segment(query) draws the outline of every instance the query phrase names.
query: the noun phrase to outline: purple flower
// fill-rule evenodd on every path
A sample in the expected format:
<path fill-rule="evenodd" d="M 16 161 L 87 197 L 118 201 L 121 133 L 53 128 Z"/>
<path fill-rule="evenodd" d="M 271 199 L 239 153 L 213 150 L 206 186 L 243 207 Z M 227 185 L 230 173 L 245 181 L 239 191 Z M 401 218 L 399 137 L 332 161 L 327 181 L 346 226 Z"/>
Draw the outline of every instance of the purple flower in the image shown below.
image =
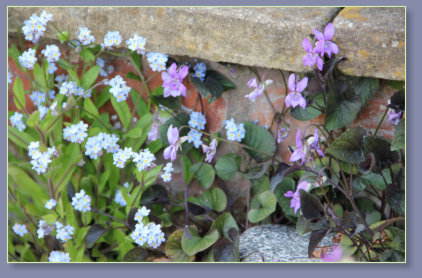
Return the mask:
<path fill-rule="evenodd" d="M 396 125 L 397 125 L 401 118 L 403 112 L 401 111 L 397 112 L 393 109 L 389 111 L 388 120 L 391 124 Z"/>
<path fill-rule="evenodd" d="M 325 262 L 336 262 L 340 261 L 343 255 L 343 251 L 339 244 L 338 246 L 333 247 L 331 251 L 332 252 L 327 253 L 322 255 L 322 260 Z"/>
<path fill-rule="evenodd" d="M 315 131 L 314 136 L 309 138 L 308 141 L 308 145 L 309 143 L 310 150 L 313 150 L 317 152 L 320 156 L 325 157 L 324 153 L 319 149 L 318 144 L 319 137 L 318 135 L 318 131 L 316 128 Z"/>
<path fill-rule="evenodd" d="M 153 123 L 151 127 L 149 132 L 148 133 L 148 141 L 153 141 L 157 139 L 159 135 L 159 122 L 157 121 Z"/>
<path fill-rule="evenodd" d="M 249 80 L 247 85 L 248 85 L 249 88 L 255 88 L 253 92 L 252 92 L 248 95 L 244 96 L 247 98 L 251 101 L 255 101 L 256 98 L 259 97 L 268 86 L 274 82 L 271 80 L 267 80 L 263 82 L 260 83 L 258 87 L 257 80 L 254 78 L 253 78 Z"/>
<path fill-rule="evenodd" d="M 171 161 L 174 161 L 176 159 L 177 153 L 179 146 L 179 131 L 177 127 L 173 128 L 173 127 L 171 124 L 167 132 L 167 137 L 170 144 L 164 151 L 164 153 L 163 155 L 165 159 L 171 159 Z"/>
<path fill-rule="evenodd" d="M 289 133 L 290 130 L 289 130 L 288 126 L 284 127 L 283 127 L 279 129 L 278 128 L 277 139 L 277 143 L 279 144 L 284 141 L 287 137 Z"/>
<path fill-rule="evenodd" d="M 306 100 L 301 94 L 301 93 L 307 86 L 308 80 L 307 76 L 300 81 L 296 83 L 295 82 L 295 74 L 291 74 L 289 77 L 288 83 L 289 93 L 285 98 L 285 102 L 287 106 L 288 107 L 292 106 L 294 108 L 298 105 L 304 109 L 306 108 Z"/>
<path fill-rule="evenodd" d="M 331 53 L 337 54 L 338 52 L 338 47 L 335 43 L 331 42 L 331 40 L 335 32 L 334 27 L 332 23 L 330 23 L 325 27 L 324 34 L 323 34 L 319 31 L 316 29 L 314 29 L 314 33 L 316 38 L 318 41 L 316 44 L 316 52 L 322 54 L 327 53 L 328 57 L 331 58 Z"/>
<path fill-rule="evenodd" d="M 173 63 L 169 68 L 167 72 L 165 71 L 162 72 L 162 79 L 164 82 L 162 86 L 164 87 L 164 91 L 163 96 L 166 97 L 172 96 L 175 97 L 182 95 L 182 96 L 187 97 L 186 92 L 186 88 L 183 84 L 183 79 L 187 76 L 188 72 L 188 66 L 185 66 L 181 67 L 177 72 L 177 67 L 176 63 Z"/>
<path fill-rule="evenodd" d="M 216 152 L 217 142 L 218 141 L 214 138 L 211 142 L 209 146 L 203 145 L 202 146 L 203 151 L 206 155 L 205 161 L 209 163 L 211 163 L 212 160 Z"/>
<path fill-rule="evenodd" d="M 307 150 L 306 145 L 303 144 L 301 138 L 301 131 L 299 128 L 296 135 L 296 149 L 293 153 L 290 158 L 290 162 L 294 162 L 300 160 L 302 160 L 301 165 L 305 164 L 307 161 L 306 154 L 307 156 Z"/>
<path fill-rule="evenodd" d="M 290 202 L 290 207 L 293 208 L 294 208 L 294 212 L 296 215 L 296 213 L 299 209 L 301 205 L 300 200 L 300 189 L 306 190 L 307 192 L 310 187 L 307 181 L 303 181 L 299 183 L 295 192 L 289 191 L 284 194 L 285 197 L 292 198 Z"/>
<path fill-rule="evenodd" d="M 305 50 L 308 54 L 306 54 L 303 58 L 303 62 L 304 66 L 307 66 L 311 67 L 317 64 L 317 67 L 321 72 L 323 68 L 323 61 L 321 57 L 320 56 L 321 50 L 317 50 L 319 49 L 317 47 L 313 48 L 311 42 L 307 39 L 309 38 L 304 38 L 303 42 L 302 40 L 302 45 Z"/>

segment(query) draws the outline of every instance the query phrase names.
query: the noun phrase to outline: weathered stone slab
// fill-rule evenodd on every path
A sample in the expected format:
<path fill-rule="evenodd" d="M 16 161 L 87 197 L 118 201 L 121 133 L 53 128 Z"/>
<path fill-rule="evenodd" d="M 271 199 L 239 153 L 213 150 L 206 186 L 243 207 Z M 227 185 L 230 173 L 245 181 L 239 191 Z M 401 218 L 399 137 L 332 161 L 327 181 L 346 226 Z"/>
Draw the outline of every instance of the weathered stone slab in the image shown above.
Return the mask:
<path fill-rule="evenodd" d="M 341 55 L 349 59 L 338 66 L 344 73 L 352 75 L 375 77 L 387 79 L 400 80 L 405 80 L 405 7 L 389 8 L 385 8 L 367 7 L 363 8 L 350 7 L 342 10 L 333 22 L 336 30 L 333 40 L 338 44 Z"/>
<path fill-rule="evenodd" d="M 281 262 L 318 262 L 322 260 L 314 258 L 308 258 L 307 252 L 310 233 L 300 236 L 293 227 L 282 225 L 263 225 L 250 228 L 243 233 L 240 237 L 239 249 L 241 261 L 246 262 L 262 262 L 261 254 L 264 258 L 265 262 L 270 262 L 274 261 Z M 331 245 L 331 237 L 327 236 L 320 244 L 320 246 Z"/>
<path fill-rule="evenodd" d="M 233 7 L 221 8 L 199 7 L 190 8 L 138 7 L 82 7 L 36 8 L 15 7 L 9 9 L 9 30 L 14 33 L 18 27 L 35 12 L 39 13 L 45 9 L 48 13 L 52 13 L 56 25 L 62 30 L 68 30 L 74 39 L 79 27 L 86 27 L 92 30 L 97 42 L 101 42 L 108 31 L 119 30 L 125 41 L 136 33 L 147 38 L 146 50 L 165 53 L 173 55 L 183 55 L 211 60 L 238 63 L 243 65 L 282 69 L 292 71 L 301 71 L 310 70 L 303 67 L 302 58 L 305 52 L 302 48 L 301 43 L 304 37 L 312 33 L 313 28 L 322 28 L 335 16 L 339 9 L 330 7 L 314 8 L 279 7 L 263 8 L 245 8 Z M 56 38 L 56 32 L 50 23 L 46 32 L 47 37 Z M 126 47 L 125 43 L 121 44 Z"/>

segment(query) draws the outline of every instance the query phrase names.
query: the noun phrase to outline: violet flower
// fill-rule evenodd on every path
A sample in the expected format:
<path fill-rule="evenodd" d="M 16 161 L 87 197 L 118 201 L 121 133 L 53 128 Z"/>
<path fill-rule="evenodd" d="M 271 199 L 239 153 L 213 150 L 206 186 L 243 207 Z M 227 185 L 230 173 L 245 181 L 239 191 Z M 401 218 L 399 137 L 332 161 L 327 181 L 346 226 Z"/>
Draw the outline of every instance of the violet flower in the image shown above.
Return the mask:
<path fill-rule="evenodd" d="M 328 23 L 324 30 L 324 34 L 323 34 L 319 31 L 316 29 L 314 29 L 314 33 L 316 38 L 318 41 L 316 44 L 316 51 L 317 51 L 323 56 L 324 53 L 328 53 L 327 54 L 330 59 L 332 53 L 337 54 L 338 52 L 338 47 L 335 43 L 331 42 L 331 40 L 333 36 L 335 31 L 334 27 L 332 23 Z"/>
<path fill-rule="evenodd" d="M 183 79 L 187 76 L 188 72 L 188 66 L 185 66 L 181 67 L 177 72 L 177 67 L 176 63 L 174 63 L 169 67 L 168 71 L 163 71 L 161 75 L 164 82 L 162 86 L 164 87 L 163 97 L 167 97 L 171 96 L 176 97 L 182 95 L 182 96 L 187 97 L 186 92 L 186 88 L 183 84 Z"/>
<path fill-rule="evenodd" d="M 320 156 L 325 157 L 324 153 L 322 152 L 318 146 L 319 137 L 318 135 L 318 131 L 316 128 L 315 131 L 314 136 L 309 138 L 307 142 L 310 148 L 310 150 L 313 150 L 317 152 Z"/>
<path fill-rule="evenodd" d="M 343 255 L 343 251 L 339 244 L 338 246 L 333 247 L 331 251 L 328 253 L 323 254 L 321 257 L 324 262 L 336 262 L 340 261 Z"/>
<path fill-rule="evenodd" d="M 167 132 L 167 137 L 170 144 L 164 151 L 163 155 L 165 159 L 171 159 L 173 162 L 176 158 L 178 149 L 180 145 L 179 140 L 179 131 L 177 127 L 173 128 L 171 124 Z"/>
<path fill-rule="evenodd" d="M 323 49 L 321 50 L 322 47 L 317 48 L 319 47 L 312 48 L 312 45 L 308 38 L 304 38 L 303 42 L 302 40 L 302 45 L 305 50 L 308 54 L 306 54 L 303 58 L 303 62 L 304 66 L 308 66 L 311 67 L 317 64 L 317 67 L 321 72 L 323 68 L 323 61 L 320 55 L 323 56 L 319 53 L 323 53 Z M 318 45 L 322 46 L 324 45 L 320 44 Z"/>
<path fill-rule="evenodd" d="M 214 138 L 211 142 L 209 146 L 203 145 L 202 146 L 203 151 L 206 155 L 205 161 L 209 163 L 211 163 L 212 160 L 215 155 L 216 151 L 217 144 L 217 140 Z"/>
<path fill-rule="evenodd" d="M 394 125 L 397 125 L 401 118 L 403 112 L 401 111 L 398 112 L 393 109 L 392 108 L 389 112 L 388 117 L 388 122 L 389 122 Z"/>
<path fill-rule="evenodd" d="M 279 144 L 281 143 L 288 137 L 289 133 L 290 130 L 289 130 L 288 126 L 280 128 L 279 127 L 277 134 L 277 143 Z"/>
<path fill-rule="evenodd" d="M 307 161 L 307 156 L 306 158 L 307 153 L 307 149 L 305 144 L 302 143 L 301 136 L 301 131 L 299 128 L 296 135 L 296 149 L 293 153 L 290 158 L 290 162 L 294 162 L 300 160 L 301 160 L 301 165 L 305 164 Z"/>
<path fill-rule="evenodd" d="M 306 107 L 306 99 L 302 96 L 301 92 L 307 87 L 308 82 L 308 78 L 306 77 L 304 78 L 300 81 L 296 83 L 295 80 L 295 74 L 290 74 L 288 82 L 289 94 L 286 96 L 285 101 L 286 106 L 288 107 L 292 106 L 294 108 L 297 106 L 303 107 L 301 108 L 305 109 Z"/>
<path fill-rule="evenodd" d="M 247 85 L 248 85 L 249 88 L 255 88 L 253 92 L 252 92 L 248 95 L 244 96 L 247 98 L 251 101 L 255 101 L 255 99 L 259 97 L 269 85 L 273 83 L 273 80 L 270 80 L 270 79 L 260 83 L 258 87 L 257 80 L 254 78 L 253 78 L 249 80 Z"/>
<path fill-rule="evenodd" d="M 153 141 L 157 139 L 158 139 L 159 135 L 159 123 L 160 122 L 156 121 L 151 125 L 151 127 L 148 133 L 148 141 Z"/>
<path fill-rule="evenodd" d="M 284 195 L 285 197 L 292 198 L 290 202 L 290 207 L 293 208 L 294 208 L 294 213 L 296 214 L 299 209 L 301 205 L 300 200 L 300 189 L 307 191 L 310 189 L 310 185 L 307 181 L 303 181 L 299 183 L 295 192 L 289 191 L 287 191 Z"/>

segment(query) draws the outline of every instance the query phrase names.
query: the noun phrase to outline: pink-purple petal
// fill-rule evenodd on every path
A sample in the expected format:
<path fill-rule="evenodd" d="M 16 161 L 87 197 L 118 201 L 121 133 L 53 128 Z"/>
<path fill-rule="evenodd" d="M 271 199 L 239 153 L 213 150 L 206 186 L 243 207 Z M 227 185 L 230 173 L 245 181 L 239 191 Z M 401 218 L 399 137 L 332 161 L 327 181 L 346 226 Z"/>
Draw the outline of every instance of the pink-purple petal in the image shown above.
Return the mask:
<path fill-rule="evenodd" d="M 305 76 L 302 80 L 297 83 L 296 88 L 296 89 L 298 93 L 302 92 L 307 86 L 308 82 L 308 78 L 306 77 Z"/>
<path fill-rule="evenodd" d="M 295 83 L 295 74 L 291 74 L 289 77 L 288 82 L 288 87 L 291 92 L 294 92 L 296 88 Z"/>
<path fill-rule="evenodd" d="M 321 40 L 323 41 L 324 40 L 324 36 L 319 30 L 315 29 L 314 30 L 314 34 L 317 40 L 321 41 Z"/>
<path fill-rule="evenodd" d="M 334 27 L 332 23 L 329 23 L 325 28 L 324 33 L 324 37 L 326 41 L 327 41 L 331 40 L 333 36 L 335 31 Z"/>
<path fill-rule="evenodd" d="M 170 76 L 175 77 L 176 77 L 177 73 L 177 67 L 176 63 L 173 63 L 170 67 L 168 71 Z"/>
<path fill-rule="evenodd" d="M 249 80 L 247 84 L 248 87 L 250 88 L 254 87 L 257 88 L 258 86 L 256 78 L 253 78 Z"/>
<path fill-rule="evenodd" d="M 302 42 L 302 47 L 304 48 L 306 52 L 310 53 L 312 50 L 312 45 L 308 38 L 304 38 Z"/>
<path fill-rule="evenodd" d="M 179 70 L 178 75 L 179 79 L 182 80 L 187 76 L 189 68 L 187 67 L 189 66 L 184 66 Z"/>

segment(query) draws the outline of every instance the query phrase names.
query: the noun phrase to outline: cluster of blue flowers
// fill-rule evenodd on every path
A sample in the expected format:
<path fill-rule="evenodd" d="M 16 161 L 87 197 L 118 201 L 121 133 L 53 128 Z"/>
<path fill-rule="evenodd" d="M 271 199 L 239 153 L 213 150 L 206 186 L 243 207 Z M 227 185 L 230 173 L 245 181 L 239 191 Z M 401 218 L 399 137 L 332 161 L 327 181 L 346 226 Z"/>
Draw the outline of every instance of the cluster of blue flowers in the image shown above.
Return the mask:
<path fill-rule="evenodd" d="M 57 45 L 46 45 L 46 48 L 41 51 L 41 52 L 46 58 L 49 64 L 49 73 L 52 74 L 57 70 L 57 67 L 55 65 L 55 64 L 59 59 L 61 55 L 60 51 Z"/>
<path fill-rule="evenodd" d="M 106 47 L 118 46 L 121 43 L 122 39 L 121 35 L 120 35 L 119 31 L 110 31 L 105 35 L 104 40 L 103 46 Z"/>
<path fill-rule="evenodd" d="M 55 147 L 54 146 L 47 149 L 47 151 L 43 153 L 39 151 L 40 144 L 39 140 L 35 142 L 31 142 L 28 147 L 28 154 L 31 158 L 32 169 L 33 169 L 39 174 L 45 173 L 47 170 L 49 164 L 52 160 L 51 161 L 52 156 L 56 155 L 57 156 L 58 154 Z"/>
<path fill-rule="evenodd" d="M 55 77 L 55 81 L 58 83 L 61 83 L 67 81 L 67 75 L 61 74 L 62 75 L 58 75 Z"/>
<path fill-rule="evenodd" d="M 156 248 L 161 245 L 162 242 L 165 242 L 164 234 L 161 229 L 161 225 L 158 225 L 152 222 L 146 224 L 144 218 L 148 216 L 150 211 L 144 207 L 140 208 L 133 219 L 138 222 L 135 227 L 135 230 L 129 235 L 139 246 L 143 246 L 146 244 L 151 247 Z"/>
<path fill-rule="evenodd" d="M 245 136 L 245 132 L 244 125 L 243 123 L 237 124 L 235 123 L 233 117 L 231 120 L 227 120 L 224 122 L 226 130 L 227 130 L 226 135 L 228 140 L 232 141 L 236 141 L 241 142 L 241 141 Z"/>
<path fill-rule="evenodd" d="M 29 20 L 25 20 L 22 29 L 24 35 L 26 40 L 32 41 L 33 43 L 37 43 L 38 41 L 43 35 L 46 29 L 46 23 L 52 19 L 52 14 L 47 14 L 47 12 L 43 10 L 39 17 L 38 15 L 37 17 L 36 13 L 32 14 Z"/>
<path fill-rule="evenodd" d="M 198 129 L 198 130 L 196 130 L 192 129 L 188 132 L 187 137 L 189 143 L 193 143 L 195 148 L 199 148 L 202 144 L 202 139 L 201 141 L 202 133 L 198 131 L 199 130 L 203 130 L 205 129 L 206 119 L 204 115 L 202 113 L 198 112 L 192 112 L 190 115 L 190 119 L 188 123 L 190 127 Z"/>
<path fill-rule="evenodd" d="M 123 197 L 123 196 L 120 189 L 118 189 L 117 188 L 115 197 L 114 201 L 123 207 L 125 207 L 127 204 Z"/>
<path fill-rule="evenodd" d="M 120 149 L 115 153 L 113 155 L 113 163 L 116 167 L 120 168 L 124 168 L 126 161 L 132 158 L 133 152 L 131 147 L 125 147 L 124 149 Z"/>
<path fill-rule="evenodd" d="M 127 40 L 126 43 L 127 44 L 129 49 L 143 55 L 145 52 L 145 48 L 146 40 L 144 37 L 136 35 L 135 33 L 134 37 Z"/>
<path fill-rule="evenodd" d="M 74 124 L 72 125 L 63 129 L 63 135 L 64 139 L 73 143 L 77 143 L 81 144 L 85 139 L 88 135 L 87 133 L 88 125 L 86 124 L 82 121 L 78 122 L 80 123 Z"/>
<path fill-rule="evenodd" d="M 22 224 L 15 223 L 15 224 L 12 228 L 14 232 L 18 235 L 22 237 L 27 233 L 28 233 L 26 226 Z"/>
<path fill-rule="evenodd" d="M 49 262 L 58 262 L 56 263 L 70 262 L 71 259 L 70 258 L 69 253 L 67 253 L 59 251 L 52 251 L 50 254 L 49 259 L 48 257 Z"/>
<path fill-rule="evenodd" d="M 88 138 L 85 147 L 86 150 L 85 155 L 89 156 L 92 159 L 96 159 L 100 156 L 102 155 L 102 151 L 104 150 L 108 152 L 109 153 L 114 153 L 118 151 L 119 147 L 117 143 L 119 139 L 115 134 L 111 134 L 111 135 L 106 133 L 100 132 L 97 136 L 91 137 Z"/>
<path fill-rule="evenodd" d="M 35 49 L 30 48 L 29 50 L 23 52 L 21 56 L 19 56 L 19 63 L 24 67 L 28 69 L 32 69 L 37 60 L 37 59 L 35 56 Z"/>
<path fill-rule="evenodd" d="M 77 210 L 82 212 L 86 212 L 91 210 L 91 198 L 88 194 L 87 196 L 85 192 L 83 189 L 78 193 L 77 192 L 73 198 L 72 196 L 72 206 Z"/>
<path fill-rule="evenodd" d="M 71 239 L 75 229 L 72 226 L 68 225 L 65 226 L 59 222 L 57 222 L 55 223 L 57 235 L 56 233 L 56 238 L 60 240 L 64 243 Z"/>
<path fill-rule="evenodd" d="M 85 46 L 91 44 L 95 42 L 95 38 L 92 34 L 91 36 L 91 32 L 88 28 L 84 27 L 80 27 L 78 32 L 77 33 L 78 40 Z"/>
<path fill-rule="evenodd" d="M 41 121 L 43 119 L 49 110 L 49 108 L 43 105 L 46 100 L 46 96 L 47 94 L 36 90 L 35 91 L 34 90 L 30 96 L 30 100 L 31 99 L 35 106 L 37 106 L 38 110 L 40 113 L 39 117 Z M 53 90 L 49 92 L 50 97 L 55 94 L 54 90 Z"/>
<path fill-rule="evenodd" d="M 201 62 L 202 63 L 197 63 L 194 67 L 195 74 L 194 72 L 193 76 L 198 78 L 203 82 L 205 78 L 206 74 L 206 68 L 207 70 L 205 63 Z"/>
<path fill-rule="evenodd" d="M 151 53 L 147 53 L 147 60 L 149 63 L 150 67 L 153 71 L 157 71 L 160 72 L 164 70 L 166 70 L 166 63 L 168 60 L 168 55 L 154 52 L 149 52 Z"/>
<path fill-rule="evenodd" d="M 171 162 L 168 162 L 164 168 L 163 169 L 163 175 L 162 173 L 161 177 L 165 183 L 171 181 L 172 175 L 173 170 L 174 172 L 173 166 Z"/>
<path fill-rule="evenodd" d="M 105 77 L 109 76 L 107 75 L 113 72 L 114 68 L 112 65 L 108 65 L 106 69 L 105 62 L 102 58 L 98 57 L 96 61 L 96 66 L 97 64 L 100 68 L 100 73 L 99 71 L 100 76 Z"/>
<path fill-rule="evenodd" d="M 26 127 L 22 120 L 23 116 L 24 115 L 18 112 L 16 112 L 10 117 L 10 121 L 13 127 L 16 127 L 19 131 L 23 131 Z"/>
<path fill-rule="evenodd" d="M 144 149 L 146 150 L 140 151 L 140 153 L 135 153 L 135 151 L 132 155 L 133 159 L 133 161 L 138 169 L 138 171 L 140 171 L 144 170 L 153 166 L 153 161 L 157 160 L 156 159 L 155 155 L 151 153 L 149 149 L 148 148 Z"/>
<path fill-rule="evenodd" d="M 76 82 L 72 81 L 68 81 L 70 82 L 63 82 L 60 87 L 59 92 L 61 94 L 65 95 L 69 97 L 69 96 L 73 95 L 78 97 L 83 96 L 83 98 L 87 98 L 91 97 L 91 90 L 86 91 L 81 87 L 78 86 Z"/>
<path fill-rule="evenodd" d="M 110 91 L 116 99 L 117 102 L 125 101 L 126 100 L 131 89 L 131 88 L 126 85 L 126 83 L 120 75 L 116 75 L 113 79 L 106 81 L 105 85 L 110 85 L 111 87 Z"/>

